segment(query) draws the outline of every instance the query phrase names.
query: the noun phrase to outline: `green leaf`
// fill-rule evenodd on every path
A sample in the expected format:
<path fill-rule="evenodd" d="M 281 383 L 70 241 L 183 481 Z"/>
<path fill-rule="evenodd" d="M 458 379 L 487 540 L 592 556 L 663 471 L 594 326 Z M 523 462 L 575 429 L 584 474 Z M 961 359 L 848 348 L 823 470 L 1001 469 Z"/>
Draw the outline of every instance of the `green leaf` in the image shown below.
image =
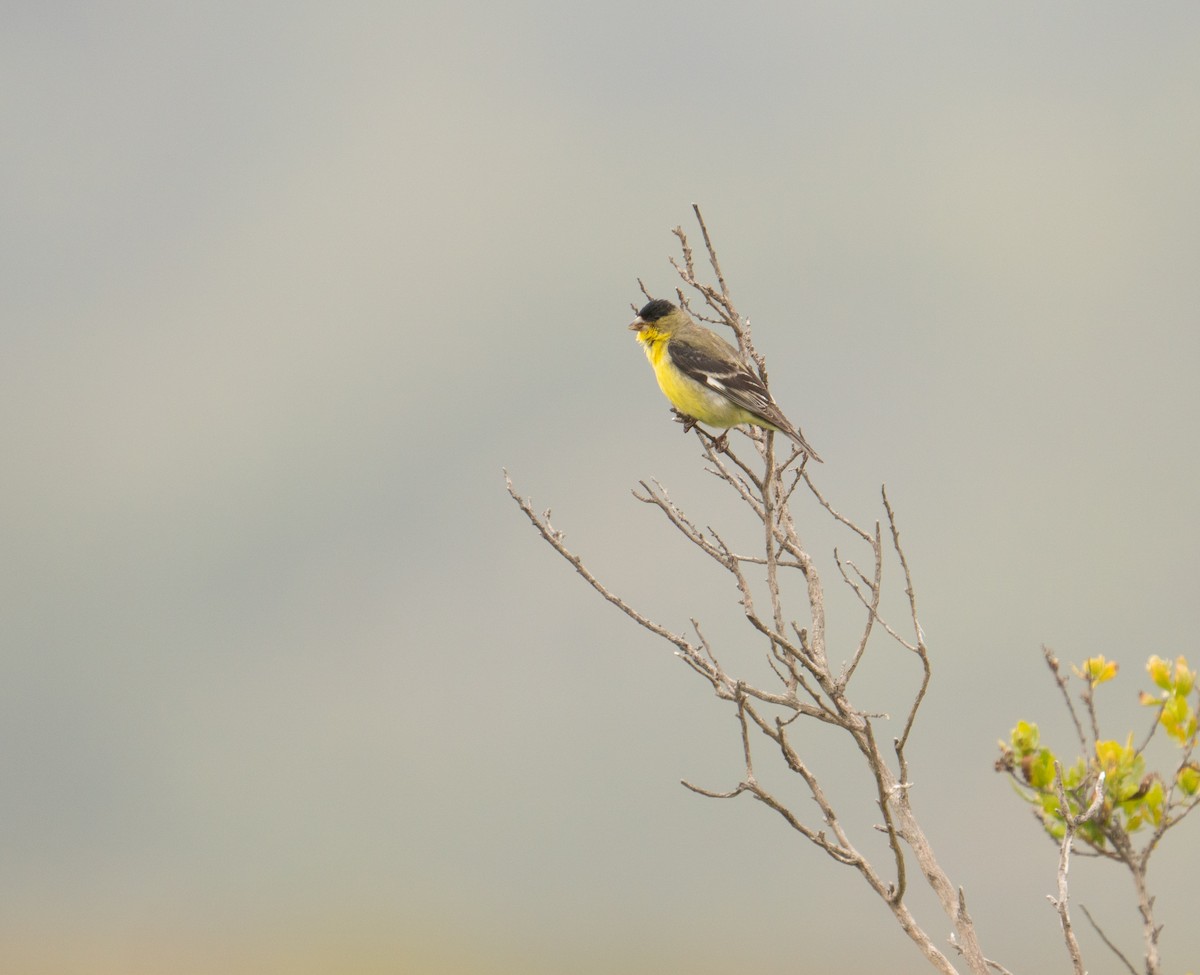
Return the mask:
<path fill-rule="evenodd" d="M 1182 791 L 1189 796 L 1194 796 L 1200 788 L 1200 769 L 1193 764 L 1189 764 L 1180 769 L 1177 780 Z"/>
<path fill-rule="evenodd" d="M 1037 749 L 1039 740 L 1039 731 L 1037 725 L 1023 720 L 1017 723 L 1011 734 L 1012 747 L 1018 756 L 1022 757 Z"/>
<path fill-rule="evenodd" d="M 1171 690 L 1171 673 L 1169 663 L 1156 655 L 1149 657 L 1147 665 L 1147 670 L 1153 682 L 1163 690 Z"/>

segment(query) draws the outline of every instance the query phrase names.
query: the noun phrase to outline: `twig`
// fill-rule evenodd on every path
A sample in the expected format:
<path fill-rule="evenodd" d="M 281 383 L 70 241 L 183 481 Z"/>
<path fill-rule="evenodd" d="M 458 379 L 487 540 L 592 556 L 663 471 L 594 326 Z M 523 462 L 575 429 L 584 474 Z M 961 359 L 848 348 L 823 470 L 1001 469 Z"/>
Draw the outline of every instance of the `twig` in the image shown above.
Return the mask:
<path fill-rule="evenodd" d="M 852 531 L 869 544 L 873 541 L 871 534 L 866 531 L 835 509 L 824 497 L 814 483 L 806 470 L 803 474 L 803 479 L 818 502 L 827 511 L 840 523 Z"/>
<path fill-rule="evenodd" d="M 508 492 L 540 534 L 599 594 L 644 628 L 673 644 L 687 657 L 697 657 L 696 649 L 686 639 L 645 617 L 608 589 L 588 570 L 579 556 L 566 547 L 563 541 L 563 533 L 553 528 L 549 521 L 549 510 L 540 517 L 535 513 L 529 500 L 518 495 L 506 470 L 504 476 Z"/>
<path fill-rule="evenodd" d="M 1043 645 L 1042 649 L 1044 658 L 1063 697 L 1075 728 L 1082 755 L 1090 752 L 1089 746 L 1068 688 L 1067 678 L 1062 675 L 1059 662 L 1048 645 Z"/>
<path fill-rule="evenodd" d="M 1057 910 L 1075 975 L 1086 975 L 1078 942 L 1075 936 L 1069 913 L 1068 886 L 1067 879 L 1072 842 L 1079 827 L 1091 819 L 1101 807 L 1104 795 L 1105 772 L 1100 773 L 1094 786 L 1092 801 L 1084 812 L 1076 817 L 1072 815 L 1066 795 L 1061 764 L 1055 761 L 1055 781 L 1065 830 L 1060 849 L 1060 859 L 1058 873 L 1058 898 L 1047 895 L 1047 899 Z"/>
<path fill-rule="evenodd" d="M 931 667 L 917 610 L 915 591 L 908 562 L 900 540 L 900 535 L 894 511 L 887 496 L 885 486 L 881 489 L 883 504 L 887 513 L 894 548 L 902 566 L 905 582 L 905 593 L 908 598 L 916 643 L 914 651 L 922 662 L 922 680 L 920 688 L 914 698 L 903 732 L 895 744 L 896 753 L 901 767 L 901 781 L 907 781 L 907 762 L 905 756 L 905 747 L 915 722 L 916 716 L 927 692 L 931 677 Z"/>
<path fill-rule="evenodd" d="M 847 686 L 864 655 L 871 637 L 875 621 L 879 618 L 879 605 L 882 593 L 882 549 L 878 523 L 876 523 L 876 534 L 872 541 L 874 560 L 874 578 L 866 584 L 871 594 L 870 602 L 866 601 L 858 589 L 849 579 L 836 549 L 834 550 L 835 559 L 844 578 L 854 589 L 866 606 L 867 613 L 862 634 L 852 660 L 839 680 L 839 684 L 843 689 Z"/>
<path fill-rule="evenodd" d="M 1137 971 L 1126 957 L 1107 936 L 1094 919 L 1088 910 L 1085 905 L 1080 904 L 1080 908 L 1096 933 L 1104 943 L 1121 961 L 1132 975 L 1138 975 Z"/>

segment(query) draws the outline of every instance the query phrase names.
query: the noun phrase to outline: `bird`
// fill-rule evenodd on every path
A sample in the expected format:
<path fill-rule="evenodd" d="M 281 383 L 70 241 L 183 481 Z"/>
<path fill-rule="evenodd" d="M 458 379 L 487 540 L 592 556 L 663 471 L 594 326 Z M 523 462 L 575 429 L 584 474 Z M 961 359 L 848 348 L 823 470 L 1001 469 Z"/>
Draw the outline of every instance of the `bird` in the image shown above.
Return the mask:
<path fill-rule="evenodd" d="M 772 398 L 761 378 L 749 368 L 733 347 L 717 334 L 693 321 L 687 312 L 665 299 L 651 299 L 628 327 L 635 332 L 654 371 L 661 390 L 684 420 L 686 432 L 698 422 L 726 430 L 716 442 L 718 449 L 725 449 L 728 428 L 745 423 L 780 432 L 792 439 L 809 457 L 818 462 L 823 461 L 795 425 L 789 421 Z"/>

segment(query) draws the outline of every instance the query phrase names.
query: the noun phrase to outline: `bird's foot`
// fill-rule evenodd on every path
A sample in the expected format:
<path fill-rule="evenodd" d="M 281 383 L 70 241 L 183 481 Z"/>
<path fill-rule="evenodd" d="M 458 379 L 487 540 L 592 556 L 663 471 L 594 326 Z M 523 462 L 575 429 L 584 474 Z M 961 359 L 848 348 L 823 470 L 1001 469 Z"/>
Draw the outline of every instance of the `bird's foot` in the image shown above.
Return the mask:
<path fill-rule="evenodd" d="M 727 452 L 728 446 L 728 430 L 725 433 L 713 439 L 712 446 L 717 453 L 723 453 Z"/>
<path fill-rule="evenodd" d="M 686 435 L 697 425 L 698 421 L 696 418 L 687 415 L 683 413 L 676 408 L 672 407 L 671 412 L 674 416 L 675 422 L 683 424 L 683 431 Z"/>

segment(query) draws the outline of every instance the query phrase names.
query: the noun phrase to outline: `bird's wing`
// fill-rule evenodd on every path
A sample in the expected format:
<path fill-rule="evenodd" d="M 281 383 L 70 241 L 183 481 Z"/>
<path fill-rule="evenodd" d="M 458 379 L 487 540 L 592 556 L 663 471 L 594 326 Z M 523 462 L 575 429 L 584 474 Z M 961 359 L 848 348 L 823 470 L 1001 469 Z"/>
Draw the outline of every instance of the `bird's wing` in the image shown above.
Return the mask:
<path fill-rule="evenodd" d="M 674 365 L 690 378 L 724 395 L 737 405 L 758 416 L 771 417 L 777 412 L 761 380 L 741 362 L 723 360 L 695 346 L 669 342 L 667 351 Z"/>
<path fill-rule="evenodd" d="M 667 351 L 673 364 L 688 377 L 725 396 L 733 403 L 766 422 L 772 427 L 780 430 L 792 439 L 815 460 L 820 462 L 821 458 L 773 401 L 760 378 L 741 361 L 716 355 L 694 345 L 668 342 Z M 730 348 L 730 356 L 737 354 Z"/>

